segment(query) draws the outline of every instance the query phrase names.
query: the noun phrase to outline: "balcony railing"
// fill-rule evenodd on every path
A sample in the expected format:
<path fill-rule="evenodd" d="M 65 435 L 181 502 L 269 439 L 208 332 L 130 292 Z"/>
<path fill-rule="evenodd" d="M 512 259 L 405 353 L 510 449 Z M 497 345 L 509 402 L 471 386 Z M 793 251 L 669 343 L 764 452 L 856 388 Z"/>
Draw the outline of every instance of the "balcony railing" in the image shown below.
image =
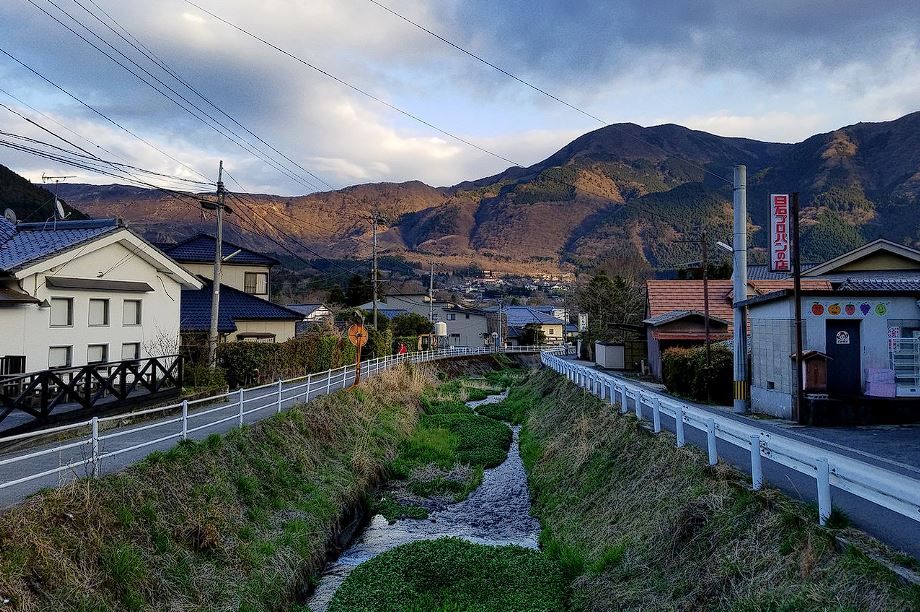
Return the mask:
<path fill-rule="evenodd" d="M 183 377 L 182 356 L 170 355 L 65 368 L 59 368 L 24 374 L 0 377 L 0 427 L 6 433 L 30 429 L 69 420 L 86 418 L 128 402 L 138 402 L 179 393 L 182 387 Z"/>

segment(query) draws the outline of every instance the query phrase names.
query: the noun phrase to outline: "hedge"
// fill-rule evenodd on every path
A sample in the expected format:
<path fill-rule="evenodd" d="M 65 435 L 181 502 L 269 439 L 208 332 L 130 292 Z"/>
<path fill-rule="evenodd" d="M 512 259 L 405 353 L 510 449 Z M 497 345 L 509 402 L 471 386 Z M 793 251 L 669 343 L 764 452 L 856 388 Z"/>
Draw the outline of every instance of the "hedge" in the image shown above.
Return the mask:
<path fill-rule="evenodd" d="M 705 365 L 705 347 L 683 348 L 669 348 L 664 353 L 662 361 L 663 382 L 670 392 L 701 401 L 710 401 L 722 405 L 728 405 L 732 403 L 733 355 L 731 350 L 723 345 L 711 345 L 710 366 L 708 374 Z"/>
<path fill-rule="evenodd" d="M 224 370 L 228 384 L 232 387 L 265 383 L 280 379 L 286 379 L 341 366 L 355 361 L 355 347 L 343 336 L 313 333 L 309 333 L 281 343 L 266 343 L 242 342 L 222 344 L 218 348 L 218 364 Z"/>

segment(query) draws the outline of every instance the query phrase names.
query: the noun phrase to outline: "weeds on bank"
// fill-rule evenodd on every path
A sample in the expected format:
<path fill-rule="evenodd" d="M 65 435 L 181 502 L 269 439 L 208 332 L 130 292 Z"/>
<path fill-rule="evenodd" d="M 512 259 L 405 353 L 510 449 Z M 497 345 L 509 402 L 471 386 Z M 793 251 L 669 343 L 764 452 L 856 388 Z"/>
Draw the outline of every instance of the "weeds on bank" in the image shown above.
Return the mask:
<path fill-rule="evenodd" d="M 358 566 L 336 592 L 328 612 L 367 612 L 418 610 L 505 612 L 511 610 L 525 610 L 535 612 L 555 612 L 564 609 L 566 581 L 558 564 L 538 551 L 517 546 L 496 547 L 474 544 L 455 538 L 445 538 L 437 540 L 417 542 L 396 547 Z"/>
<path fill-rule="evenodd" d="M 154 453 L 135 467 L 98 480 L 83 480 L 35 496 L 0 516 L 0 601 L 9 599 L 8 608 L 25 612 L 44 610 L 157 610 L 167 601 L 170 610 L 274 610 L 292 601 L 300 585 L 324 565 L 327 539 L 344 509 L 358 502 L 417 422 L 419 411 L 417 396 L 433 380 L 416 368 L 402 368 L 378 375 L 364 384 L 365 393 L 341 392 L 233 432 L 196 442 L 183 442 L 167 452 Z"/>
<path fill-rule="evenodd" d="M 839 554 L 834 547 L 835 532 L 894 558 L 883 545 L 847 526 L 847 518 L 835 512 L 832 529 L 818 528 L 816 509 L 793 501 L 776 490 L 750 491 L 746 477 L 724 465 L 709 467 L 702 453 L 689 447 L 677 449 L 669 433 L 654 437 L 633 418 L 620 416 L 605 403 L 549 372 L 538 372 L 508 398 L 520 398 L 526 415 L 520 441 L 521 455 L 528 473 L 535 514 L 542 522 L 541 546 L 572 581 L 572 610 L 647 609 L 718 610 L 920 610 L 920 589 L 905 584 L 876 560 L 853 548 Z"/>
<path fill-rule="evenodd" d="M 454 501 L 464 500 L 481 482 L 484 468 L 496 467 L 506 459 L 512 436 L 507 426 L 492 419 L 474 414 L 464 403 L 470 391 L 463 379 L 454 379 L 427 390 L 421 397 L 423 412 L 412 435 L 400 445 L 398 455 L 387 464 L 387 472 L 390 477 L 404 482 L 402 486 L 410 493 L 418 497 L 447 497 Z M 456 466 L 471 466 L 471 470 L 465 470 L 466 479 L 458 480 Z"/>

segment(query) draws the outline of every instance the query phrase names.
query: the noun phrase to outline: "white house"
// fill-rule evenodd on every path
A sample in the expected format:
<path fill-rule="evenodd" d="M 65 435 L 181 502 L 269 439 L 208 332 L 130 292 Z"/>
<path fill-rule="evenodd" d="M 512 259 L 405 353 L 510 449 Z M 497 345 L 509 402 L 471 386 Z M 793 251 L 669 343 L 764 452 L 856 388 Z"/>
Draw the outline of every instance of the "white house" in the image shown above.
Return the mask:
<path fill-rule="evenodd" d="M 199 289 L 203 283 L 169 257 L 115 220 L 67 221 L 13 224 L 0 217 L 0 375 L 176 353 L 179 346 L 180 301 L 182 288 Z"/>

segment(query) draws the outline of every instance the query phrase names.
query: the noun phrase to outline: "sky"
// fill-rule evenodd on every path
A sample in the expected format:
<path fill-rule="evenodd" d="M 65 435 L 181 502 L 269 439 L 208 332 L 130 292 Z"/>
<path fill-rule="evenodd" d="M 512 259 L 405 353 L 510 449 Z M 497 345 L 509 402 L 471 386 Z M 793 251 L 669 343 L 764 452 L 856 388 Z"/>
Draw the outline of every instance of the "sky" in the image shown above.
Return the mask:
<path fill-rule="evenodd" d="M 440 187 L 495 174 L 513 164 L 532 165 L 602 123 L 631 122 L 646 126 L 673 123 L 722 135 L 791 143 L 856 122 L 890 120 L 920 109 L 920 2 L 832 0 L 735 2 L 716 0 L 431 0 L 193 0 L 200 8 L 185 0 L 5 0 L 0 5 L 0 47 L 99 112 L 92 111 L 0 52 L 0 103 L 34 121 L 30 123 L 0 106 L 0 131 L 35 138 L 72 151 L 74 144 L 101 158 L 188 180 L 214 181 L 220 159 L 229 173 L 228 188 L 252 192 L 294 195 L 365 182 L 420 180 Z M 0 162 L 38 183 L 43 175 L 76 175 L 67 182 L 112 183 L 115 179 L 0 146 Z M 237 133 L 228 138 L 162 95 L 53 19 L 52 15 L 161 89 L 158 79 Z M 379 3 L 585 112 L 575 110 L 506 76 L 385 10 Z M 102 24 L 126 36 L 130 33 L 173 72 L 221 110 L 216 110 Z M 295 60 L 207 14 L 201 7 L 303 60 Z M 148 174 L 144 181 L 168 187 L 206 188 Z M 143 67 L 149 76 L 84 29 L 84 25 Z"/>

